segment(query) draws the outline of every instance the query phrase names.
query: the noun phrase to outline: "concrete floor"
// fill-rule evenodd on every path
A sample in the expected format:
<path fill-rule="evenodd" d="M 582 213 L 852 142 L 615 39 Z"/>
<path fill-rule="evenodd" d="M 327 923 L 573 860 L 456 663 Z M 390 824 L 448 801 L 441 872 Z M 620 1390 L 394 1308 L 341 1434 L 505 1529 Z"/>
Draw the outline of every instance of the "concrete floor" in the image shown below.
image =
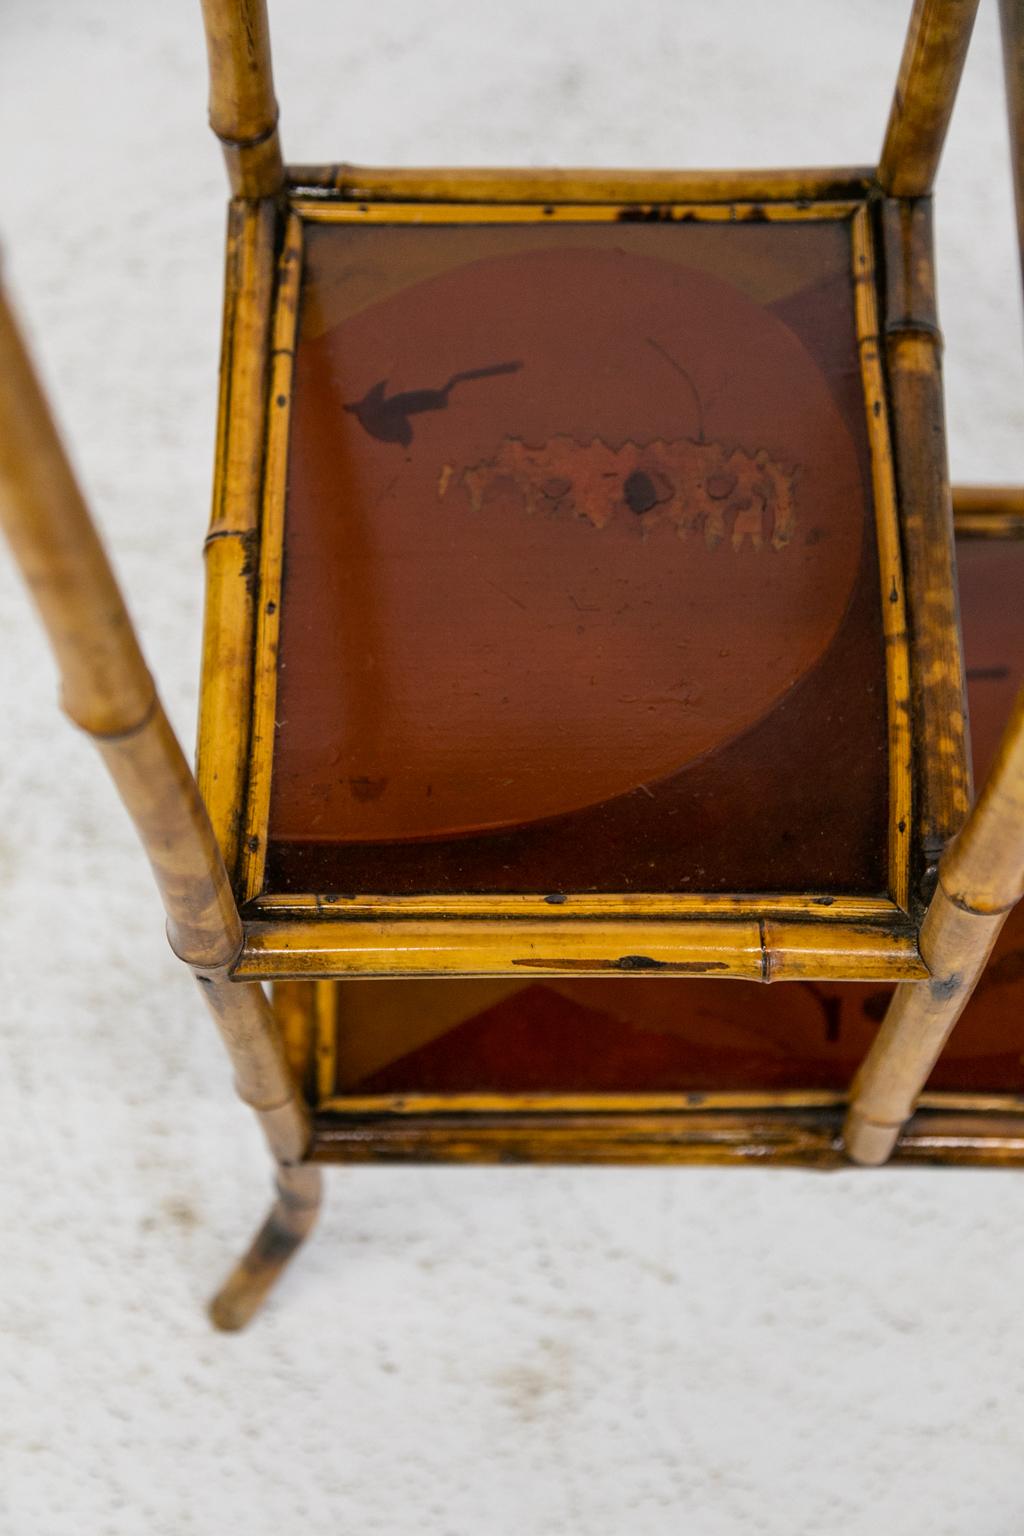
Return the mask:
<path fill-rule="evenodd" d="M 334 1173 L 320 1232 L 252 1331 L 229 1339 L 210 1332 L 201 1304 L 262 1213 L 269 1173 L 254 1124 L 232 1100 L 228 1069 L 188 979 L 168 954 L 147 869 L 89 748 L 56 716 L 52 667 L 21 588 L 0 556 L 0 890 L 2 897 L 0 1530 L 20 1536 L 286 1532 L 300 1528 L 383 1533 L 694 1536 L 1011 1536 L 1024 1520 L 1023 1179 L 1000 1173 L 910 1172 L 830 1176 L 743 1171 L 375 1170 Z M 1 0 L 0 18 L 0 211 L 8 275 L 178 728 L 190 742 L 195 712 L 203 537 L 213 450 L 224 189 L 218 154 L 205 128 L 204 60 L 198 7 L 111 0 Z M 609 4 L 389 0 L 379 6 L 279 0 L 273 7 L 285 142 L 291 159 L 395 162 L 780 164 L 869 160 L 879 142 L 908 6 L 893 0 Z M 994 5 L 986 0 L 940 185 L 940 267 L 954 473 L 962 479 L 1020 476 L 1024 378 Z"/>

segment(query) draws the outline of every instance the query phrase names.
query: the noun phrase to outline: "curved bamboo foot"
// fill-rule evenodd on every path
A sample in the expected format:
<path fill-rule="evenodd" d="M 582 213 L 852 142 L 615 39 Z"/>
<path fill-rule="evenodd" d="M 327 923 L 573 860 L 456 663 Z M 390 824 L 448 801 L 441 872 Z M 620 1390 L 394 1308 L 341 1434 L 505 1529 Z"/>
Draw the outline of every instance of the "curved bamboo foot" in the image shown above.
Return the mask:
<path fill-rule="evenodd" d="M 322 1180 L 319 1168 L 305 1164 L 294 1167 L 279 1167 L 277 1181 L 278 1196 L 250 1248 L 209 1304 L 209 1315 L 214 1325 L 221 1330 L 236 1331 L 246 1326 L 259 1308 L 289 1260 L 311 1231 L 319 1210 Z"/>

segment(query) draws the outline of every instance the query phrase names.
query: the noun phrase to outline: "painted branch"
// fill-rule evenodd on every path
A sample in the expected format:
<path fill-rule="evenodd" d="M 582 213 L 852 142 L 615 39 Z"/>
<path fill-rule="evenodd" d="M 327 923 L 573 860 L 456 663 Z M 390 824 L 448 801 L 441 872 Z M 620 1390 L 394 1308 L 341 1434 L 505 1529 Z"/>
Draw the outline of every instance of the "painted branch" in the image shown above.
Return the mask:
<path fill-rule="evenodd" d="M 928 195 L 934 182 L 977 11 L 979 0 L 915 0 L 878 170 L 878 180 L 888 195 L 913 198 Z"/>
<path fill-rule="evenodd" d="M 971 994 L 1009 912 L 1024 893 L 1024 693 L 1022 689 L 994 765 L 972 813 L 940 863 L 939 884 L 921 931 L 921 952 L 932 974 L 928 982 L 898 987 L 882 1027 L 854 1082 L 845 1130 L 846 1149 L 853 1161 L 877 1165 L 887 1160 L 942 1049 Z"/>
<path fill-rule="evenodd" d="M 631 203 L 826 200 L 861 199 L 875 181 L 871 167 L 722 171 L 554 169 L 364 167 L 342 164 L 326 166 L 289 166 L 288 181 L 292 189 L 335 193 L 350 200 L 546 203 Z"/>
<path fill-rule="evenodd" d="M 277 128 L 278 109 L 273 86 L 269 33 L 265 0 L 202 0 L 210 74 L 209 124 L 222 145 L 234 195 L 251 199 L 276 195 L 283 186 L 283 168 Z"/>
<path fill-rule="evenodd" d="M 916 872 L 917 894 L 930 898 L 937 861 L 950 838 L 958 831 L 970 807 L 972 790 L 966 731 L 966 687 L 960 643 L 951 495 L 946 457 L 940 335 L 935 306 L 931 199 L 885 201 L 882 214 L 886 279 L 885 343 L 891 405 L 895 419 L 894 447 L 902 520 L 904 564 L 917 627 L 911 637 L 913 711 L 918 725 L 915 770 L 925 867 Z"/>

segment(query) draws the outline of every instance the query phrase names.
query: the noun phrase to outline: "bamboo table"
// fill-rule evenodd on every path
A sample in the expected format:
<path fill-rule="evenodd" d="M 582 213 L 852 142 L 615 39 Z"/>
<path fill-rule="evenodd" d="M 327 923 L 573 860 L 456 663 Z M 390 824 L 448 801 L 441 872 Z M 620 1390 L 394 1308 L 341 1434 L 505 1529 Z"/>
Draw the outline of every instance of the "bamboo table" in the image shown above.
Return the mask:
<path fill-rule="evenodd" d="M 278 1195 L 263 1229 L 212 1305 L 218 1326 L 243 1326 L 316 1218 L 322 1163 L 397 1159 L 777 1162 L 1024 1162 L 1024 929 L 1012 912 L 1024 875 L 1024 624 L 1024 494 L 948 485 L 932 234 L 932 186 L 975 13 L 970 0 L 917 0 L 878 167 L 753 172 L 421 170 L 283 166 L 262 0 L 205 0 L 212 117 L 231 175 L 219 439 L 210 537 L 198 768 L 194 779 L 168 724 L 8 309 L 0 326 L 0 511 L 58 657 L 66 714 L 93 737 L 139 831 L 167 908 L 171 947 L 193 969 L 278 1166 Z M 1012 145 L 1020 157 L 1023 7 L 1003 0 Z M 965 687 L 987 785 L 973 807 Z"/>

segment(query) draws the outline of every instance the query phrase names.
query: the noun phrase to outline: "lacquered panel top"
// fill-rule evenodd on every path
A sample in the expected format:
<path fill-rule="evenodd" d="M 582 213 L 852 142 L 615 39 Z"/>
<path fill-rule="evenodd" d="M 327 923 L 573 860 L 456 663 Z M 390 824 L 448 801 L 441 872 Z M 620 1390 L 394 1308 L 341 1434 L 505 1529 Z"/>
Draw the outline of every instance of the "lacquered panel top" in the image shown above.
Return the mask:
<path fill-rule="evenodd" d="M 837 891 L 880 895 L 886 888 L 887 767 L 885 674 L 870 469 L 852 292 L 849 223 L 840 219 L 770 223 L 754 218 L 733 223 L 672 219 L 306 227 L 286 498 L 278 687 L 267 871 L 271 889 L 396 891 L 636 890 Z"/>

